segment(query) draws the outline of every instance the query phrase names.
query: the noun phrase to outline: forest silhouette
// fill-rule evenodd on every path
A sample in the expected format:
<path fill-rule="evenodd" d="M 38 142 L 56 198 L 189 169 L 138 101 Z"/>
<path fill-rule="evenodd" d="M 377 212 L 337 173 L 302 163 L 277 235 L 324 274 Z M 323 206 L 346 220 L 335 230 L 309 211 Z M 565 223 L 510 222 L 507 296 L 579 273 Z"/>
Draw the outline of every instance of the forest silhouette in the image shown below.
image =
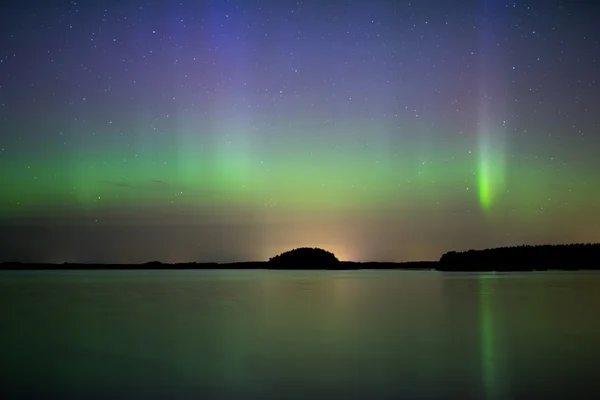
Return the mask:
<path fill-rule="evenodd" d="M 497 248 L 481 250 L 471 250 L 463 252 L 457 252 L 453 251 L 445 253 L 441 258 L 436 269 L 443 271 L 520 271 L 543 270 L 595 270 L 600 269 L 600 244 L 570 244 L 566 245 L 557 245 L 521 246 Z"/>

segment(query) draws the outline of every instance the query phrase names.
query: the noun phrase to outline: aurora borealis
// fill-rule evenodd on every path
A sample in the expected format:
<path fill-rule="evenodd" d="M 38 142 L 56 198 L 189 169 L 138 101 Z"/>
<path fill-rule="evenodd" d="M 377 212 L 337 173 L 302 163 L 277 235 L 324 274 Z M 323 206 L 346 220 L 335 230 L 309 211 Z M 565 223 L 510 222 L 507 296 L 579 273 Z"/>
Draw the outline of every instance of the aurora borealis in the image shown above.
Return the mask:
<path fill-rule="evenodd" d="M 167 262 L 264 260 L 292 247 L 326 247 L 343 260 L 405 261 L 438 259 L 444 251 L 516 245 L 600 241 L 600 156 L 600 32 L 596 27 L 599 8 L 594 2 L 562 1 L 274 1 L 24 1 L 0 5 L 0 261 L 87 262 Z"/>

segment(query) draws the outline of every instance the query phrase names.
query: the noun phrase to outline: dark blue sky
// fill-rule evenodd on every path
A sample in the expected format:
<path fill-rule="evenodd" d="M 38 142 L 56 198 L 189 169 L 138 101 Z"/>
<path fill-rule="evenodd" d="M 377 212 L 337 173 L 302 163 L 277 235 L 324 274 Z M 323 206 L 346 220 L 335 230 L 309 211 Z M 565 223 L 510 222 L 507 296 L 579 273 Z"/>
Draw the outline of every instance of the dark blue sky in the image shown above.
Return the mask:
<path fill-rule="evenodd" d="M 593 206 L 600 200 L 599 168 L 600 119 L 598 2 L 588 1 L 129 1 L 22 1 L 0 5 L 0 182 L 5 182 L 0 196 L 0 260 L 19 259 L 116 262 L 265 259 L 292 246 L 327 247 L 343 259 L 405 260 L 438 258 L 444 251 L 517 244 L 600 240 L 600 217 Z"/>

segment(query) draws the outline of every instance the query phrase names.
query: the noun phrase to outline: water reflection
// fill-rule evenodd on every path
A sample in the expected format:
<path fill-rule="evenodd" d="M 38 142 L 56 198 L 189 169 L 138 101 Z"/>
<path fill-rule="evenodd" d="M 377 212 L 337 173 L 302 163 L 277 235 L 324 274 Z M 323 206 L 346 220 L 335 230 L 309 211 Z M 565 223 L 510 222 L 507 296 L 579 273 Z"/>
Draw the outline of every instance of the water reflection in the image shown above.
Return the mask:
<path fill-rule="evenodd" d="M 495 375 L 494 342 L 493 307 L 492 301 L 493 297 L 492 289 L 489 284 L 493 276 L 481 274 L 477 276 L 478 287 L 479 303 L 480 341 L 481 365 L 486 398 L 495 398 L 497 392 L 496 388 Z"/>
<path fill-rule="evenodd" d="M 593 364 L 600 361 L 600 325 L 597 318 L 600 304 L 600 274 L 445 274 L 434 272 L 367 271 L 334 272 L 248 271 L 108 272 L 104 271 L 52 273 L 2 273 L 0 284 L 0 309 L 4 318 L 0 341 L 4 344 L 0 387 L 18 393 L 87 396 L 166 396 L 177 398 L 303 398 L 322 395 L 367 398 L 430 398 L 491 399 L 561 393 L 571 398 L 582 389 L 598 391 Z"/>

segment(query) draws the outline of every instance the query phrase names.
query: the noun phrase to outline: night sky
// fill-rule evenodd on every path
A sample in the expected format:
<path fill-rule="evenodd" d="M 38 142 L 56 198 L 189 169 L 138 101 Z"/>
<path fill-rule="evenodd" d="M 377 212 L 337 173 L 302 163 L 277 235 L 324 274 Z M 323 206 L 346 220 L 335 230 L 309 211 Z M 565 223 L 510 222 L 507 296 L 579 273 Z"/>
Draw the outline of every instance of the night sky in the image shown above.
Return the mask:
<path fill-rule="evenodd" d="M 341 260 L 386 261 L 436 260 L 446 251 L 512 245 L 600 241 L 600 2 L 579 0 L 501 1 L 497 0 L 331 1 L 239 0 L 223 1 L 24 1 L 3 2 L 0 8 L 0 261 L 87 262 L 166 262 L 263 260 L 293 247 L 314 246 L 333 251 Z"/>

